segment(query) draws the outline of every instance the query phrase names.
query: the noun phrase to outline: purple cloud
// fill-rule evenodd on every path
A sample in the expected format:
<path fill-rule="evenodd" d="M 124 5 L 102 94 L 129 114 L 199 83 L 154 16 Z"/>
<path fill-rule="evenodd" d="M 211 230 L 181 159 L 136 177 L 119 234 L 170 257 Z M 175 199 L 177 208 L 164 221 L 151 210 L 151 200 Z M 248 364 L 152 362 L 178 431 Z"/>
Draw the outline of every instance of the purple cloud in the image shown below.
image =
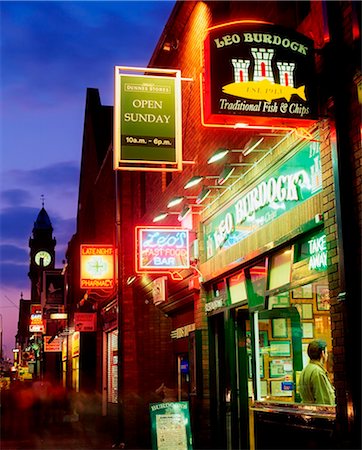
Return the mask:
<path fill-rule="evenodd" d="M 1 202 L 3 205 L 5 204 L 9 206 L 14 205 L 22 205 L 30 200 L 31 196 L 28 191 L 27 191 L 23 189 L 11 189 L 1 192 L 0 191 Z"/>

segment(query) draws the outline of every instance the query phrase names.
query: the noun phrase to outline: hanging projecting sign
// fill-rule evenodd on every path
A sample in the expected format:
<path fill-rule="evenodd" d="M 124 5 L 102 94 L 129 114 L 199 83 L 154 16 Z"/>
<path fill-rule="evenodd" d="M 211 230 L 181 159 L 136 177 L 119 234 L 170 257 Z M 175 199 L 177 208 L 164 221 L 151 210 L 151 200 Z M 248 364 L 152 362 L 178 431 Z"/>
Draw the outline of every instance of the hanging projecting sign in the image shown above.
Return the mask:
<path fill-rule="evenodd" d="M 46 298 L 45 300 L 47 305 L 64 305 L 64 277 L 62 274 L 62 269 L 55 269 L 53 270 L 48 270 L 44 272 L 45 292 Z"/>
<path fill-rule="evenodd" d="M 157 278 L 153 280 L 152 285 L 152 294 L 153 302 L 155 305 L 159 305 L 164 302 L 166 301 L 167 294 L 166 285 L 167 277 L 163 276 Z"/>
<path fill-rule="evenodd" d="M 74 313 L 74 323 L 75 331 L 84 332 L 91 332 L 96 331 L 97 319 L 96 313 Z"/>
<path fill-rule="evenodd" d="M 189 249 L 189 237 L 188 230 L 174 227 L 136 227 L 136 247 L 137 251 L 136 260 L 136 272 L 159 273 L 169 273 L 174 276 L 179 270 L 189 268 L 190 264 Z"/>
<path fill-rule="evenodd" d="M 114 127 L 114 170 L 162 171 L 182 171 L 181 110 L 181 72 L 177 70 L 128 68 L 116 66 L 115 71 Z M 149 73 L 156 72 L 164 76 L 146 75 L 132 75 L 121 73 L 122 70 L 140 71 Z"/>
<path fill-rule="evenodd" d="M 112 289 L 114 286 L 114 247 L 111 245 L 95 245 L 91 244 L 87 245 L 80 245 L 80 287 L 83 289 Z"/>
<path fill-rule="evenodd" d="M 204 60 L 203 119 L 205 124 L 219 124 L 244 127 L 250 125 L 301 126 L 316 118 L 316 100 L 314 68 L 313 41 L 294 31 L 267 23 L 242 21 L 217 26 L 210 29 L 204 44 Z"/>
<path fill-rule="evenodd" d="M 41 304 L 32 304 L 31 307 L 31 313 L 30 318 L 29 331 L 33 333 L 43 333 L 45 332 L 45 328 L 42 313 L 42 308 Z"/>
<path fill-rule="evenodd" d="M 43 345 L 44 343 L 44 352 L 62 352 L 63 339 L 62 339 L 58 337 L 50 341 L 52 337 L 53 336 L 44 336 Z"/>
<path fill-rule="evenodd" d="M 322 190 L 322 179 L 319 143 L 313 142 L 306 145 L 280 167 L 263 178 L 259 178 L 256 185 L 239 196 L 219 214 L 204 224 L 204 235 L 207 258 L 213 257 L 217 252 L 227 249 L 262 227 L 311 197 Z"/>

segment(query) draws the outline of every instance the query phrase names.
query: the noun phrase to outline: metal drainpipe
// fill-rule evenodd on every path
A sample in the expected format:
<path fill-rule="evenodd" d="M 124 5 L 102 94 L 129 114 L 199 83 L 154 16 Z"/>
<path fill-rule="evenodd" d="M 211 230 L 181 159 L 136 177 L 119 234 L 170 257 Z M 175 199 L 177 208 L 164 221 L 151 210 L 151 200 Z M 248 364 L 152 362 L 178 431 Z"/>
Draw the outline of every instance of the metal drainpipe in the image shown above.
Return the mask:
<path fill-rule="evenodd" d="M 123 364 L 123 327 L 122 323 L 123 319 L 122 308 L 122 274 L 123 270 L 122 259 L 122 244 L 121 240 L 122 236 L 121 227 L 121 217 L 122 209 L 120 192 L 121 182 L 122 181 L 120 172 L 115 169 L 115 182 L 116 222 L 116 237 L 117 259 L 117 304 L 118 308 L 117 319 L 118 335 L 117 352 L 118 372 L 117 370 L 118 378 L 118 405 L 117 420 L 118 418 L 117 445 L 124 441 L 124 410 L 123 379 L 124 381 L 123 372 L 124 371 Z"/>

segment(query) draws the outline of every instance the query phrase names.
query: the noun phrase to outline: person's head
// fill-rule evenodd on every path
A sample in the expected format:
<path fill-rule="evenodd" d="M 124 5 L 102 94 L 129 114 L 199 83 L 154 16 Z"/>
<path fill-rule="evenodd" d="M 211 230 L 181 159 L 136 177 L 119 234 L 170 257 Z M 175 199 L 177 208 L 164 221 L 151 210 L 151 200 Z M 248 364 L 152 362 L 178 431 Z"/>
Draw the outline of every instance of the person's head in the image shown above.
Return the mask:
<path fill-rule="evenodd" d="M 327 342 L 321 339 L 317 339 L 315 340 L 314 340 L 309 343 L 307 352 L 311 360 L 316 360 L 320 361 L 322 357 L 325 363 L 326 362 L 328 357 L 327 346 Z"/>

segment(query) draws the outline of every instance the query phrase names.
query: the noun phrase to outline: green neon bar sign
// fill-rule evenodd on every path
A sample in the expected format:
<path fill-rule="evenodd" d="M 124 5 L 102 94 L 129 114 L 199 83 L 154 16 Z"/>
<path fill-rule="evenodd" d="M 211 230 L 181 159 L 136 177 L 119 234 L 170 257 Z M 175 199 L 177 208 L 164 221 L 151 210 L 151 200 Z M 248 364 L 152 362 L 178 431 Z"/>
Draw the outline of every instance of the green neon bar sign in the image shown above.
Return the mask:
<path fill-rule="evenodd" d="M 248 236 L 308 199 L 322 190 L 322 179 L 319 143 L 315 142 L 310 142 L 299 150 L 296 154 L 287 160 L 284 164 L 264 178 L 259 178 L 254 186 L 240 195 L 219 214 L 211 220 L 204 223 L 204 241 L 208 260 L 220 251 L 231 247 Z"/>

